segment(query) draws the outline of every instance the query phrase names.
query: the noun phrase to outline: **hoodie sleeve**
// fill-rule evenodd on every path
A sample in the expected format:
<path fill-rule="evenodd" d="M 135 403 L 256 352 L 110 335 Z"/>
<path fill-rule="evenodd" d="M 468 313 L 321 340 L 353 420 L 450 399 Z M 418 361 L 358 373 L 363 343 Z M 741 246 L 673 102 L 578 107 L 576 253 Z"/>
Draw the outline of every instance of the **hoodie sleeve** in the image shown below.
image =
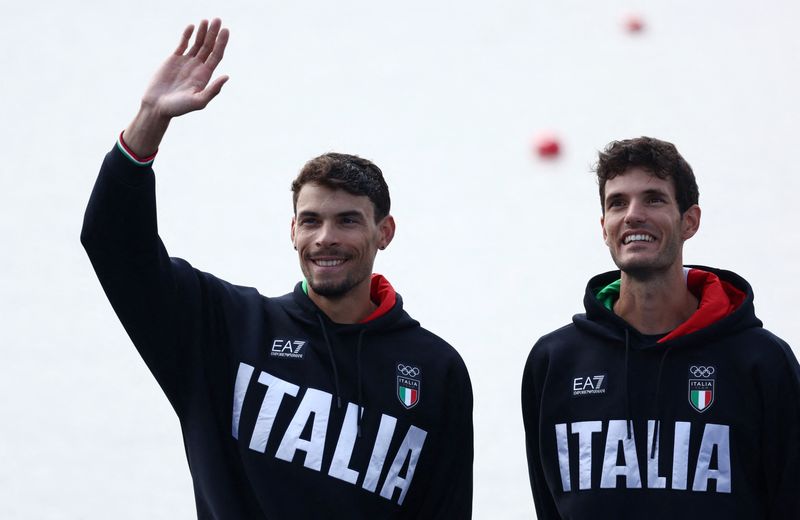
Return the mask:
<path fill-rule="evenodd" d="M 540 428 L 541 388 L 544 383 L 546 368 L 542 368 L 543 364 L 539 354 L 542 349 L 540 340 L 532 349 L 525 366 L 522 381 L 522 410 L 526 441 L 526 447 L 529 476 L 536 512 L 537 520 L 560 520 L 561 517 L 558 512 L 552 495 L 546 481 L 540 447 L 541 443 L 540 434 Z"/>
<path fill-rule="evenodd" d="M 440 444 L 436 446 L 438 462 L 436 471 L 431 480 L 433 486 L 425 494 L 426 498 L 415 517 L 422 518 L 439 518 L 451 520 L 469 520 L 472 516 L 473 478 L 473 397 L 471 384 L 467 369 L 460 357 L 452 366 L 448 378 L 447 391 L 452 400 L 447 406 L 445 415 L 441 419 L 442 430 Z"/>
<path fill-rule="evenodd" d="M 181 406 L 181 396 L 189 393 L 185 387 L 192 371 L 194 349 L 189 349 L 192 322 L 199 323 L 191 316 L 199 314 L 199 285 L 196 272 L 183 261 L 170 259 L 157 233 L 154 173 L 149 164 L 141 165 L 134 163 L 116 147 L 106 155 L 85 212 L 81 239 L 103 288 L 113 308 L 142 357 L 176 409 Z"/>
<path fill-rule="evenodd" d="M 800 489 L 798 485 L 798 468 L 800 468 L 800 367 L 796 358 L 789 345 L 773 335 L 772 340 L 777 343 L 781 351 L 780 362 L 768 368 L 770 375 L 766 380 L 764 402 L 764 424 L 762 439 L 764 478 L 766 483 L 768 510 L 767 518 L 771 520 L 787 520 L 800 518 Z"/>

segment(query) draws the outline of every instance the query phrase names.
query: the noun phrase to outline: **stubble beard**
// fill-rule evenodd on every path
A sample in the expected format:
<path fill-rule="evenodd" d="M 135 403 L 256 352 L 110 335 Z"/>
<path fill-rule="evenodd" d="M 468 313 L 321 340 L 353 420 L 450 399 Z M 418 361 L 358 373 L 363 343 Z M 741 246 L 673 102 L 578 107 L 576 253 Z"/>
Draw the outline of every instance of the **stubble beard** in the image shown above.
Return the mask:
<path fill-rule="evenodd" d="M 311 278 L 307 277 L 307 280 L 311 289 L 318 295 L 333 300 L 341 299 L 345 296 L 355 287 L 359 284 L 359 282 L 348 277 L 338 284 L 334 282 L 324 283 L 317 283 Z"/>
<path fill-rule="evenodd" d="M 347 274 L 342 281 L 317 281 L 307 269 L 303 267 L 303 273 L 310 287 L 315 294 L 331 300 L 338 300 L 344 298 L 356 287 L 371 276 L 371 267 L 367 266 L 366 268 L 361 268 L 356 272 Z"/>
<path fill-rule="evenodd" d="M 641 282 L 646 282 L 657 278 L 668 272 L 680 257 L 680 241 L 671 236 L 664 249 L 654 259 L 643 260 L 635 258 L 626 262 L 621 260 L 612 252 L 612 259 L 617 267 L 629 278 Z"/>

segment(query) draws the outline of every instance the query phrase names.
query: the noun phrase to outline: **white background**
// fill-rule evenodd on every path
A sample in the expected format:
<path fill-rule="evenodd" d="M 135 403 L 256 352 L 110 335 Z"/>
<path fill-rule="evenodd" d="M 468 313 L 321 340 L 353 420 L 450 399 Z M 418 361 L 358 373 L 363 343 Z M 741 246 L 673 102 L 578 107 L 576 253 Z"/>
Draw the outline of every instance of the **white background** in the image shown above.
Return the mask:
<path fill-rule="evenodd" d="M 475 518 L 532 518 L 519 403 L 522 366 L 533 341 L 580 311 L 584 284 L 592 274 L 614 268 L 600 237 L 600 209 L 591 168 L 598 150 L 611 140 L 647 134 L 674 142 L 696 171 L 704 213 L 700 232 L 685 248 L 685 261 L 736 270 L 755 286 L 757 312 L 769 328 L 797 347 L 800 343 L 797 308 L 800 205 L 798 68 L 800 3 L 789 1 L 533 1 L 463 2 L 297 1 L 45 2 L 4 3 L 4 26 L 0 34 L 0 145 L 2 149 L 0 204 L 0 519 L 178 519 L 195 517 L 191 485 L 176 418 L 107 303 L 78 241 L 83 211 L 102 158 L 134 113 L 151 73 L 176 45 L 184 25 L 219 15 L 232 34 L 220 71 L 232 78 L 208 109 L 173 122 L 157 161 L 160 232 L 171 253 L 232 282 L 255 286 L 268 296 L 286 293 L 301 276 L 289 241 L 290 181 L 307 159 L 333 149 L 372 158 L 383 169 L 391 188 L 399 233 L 375 265 L 401 293 L 411 314 L 459 349 L 471 370 L 475 397 Z M 551 128 L 563 136 L 564 154 L 557 162 L 541 162 L 529 151 L 533 134 Z M 627 35 L 620 22 L 629 11 L 641 12 L 649 26 L 640 36 Z"/>

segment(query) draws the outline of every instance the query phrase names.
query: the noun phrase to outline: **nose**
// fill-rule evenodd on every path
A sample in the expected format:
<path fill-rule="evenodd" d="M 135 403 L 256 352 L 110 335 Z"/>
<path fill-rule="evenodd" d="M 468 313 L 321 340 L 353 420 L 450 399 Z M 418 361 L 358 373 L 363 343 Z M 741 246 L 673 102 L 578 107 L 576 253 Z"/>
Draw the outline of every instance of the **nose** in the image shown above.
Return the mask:
<path fill-rule="evenodd" d="M 324 221 L 319 227 L 315 238 L 315 242 L 318 247 L 329 247 L 338 244 L 338 235 L 335 224 L 328 221 Z"/>
<path fill-rule="evenodd" d="M 640 201 L 634 200 L 629 202 L 625 216 L 625 224 L 636 224 L 641 223 L 646 221 L 646 214 L 644 206 Z"/>

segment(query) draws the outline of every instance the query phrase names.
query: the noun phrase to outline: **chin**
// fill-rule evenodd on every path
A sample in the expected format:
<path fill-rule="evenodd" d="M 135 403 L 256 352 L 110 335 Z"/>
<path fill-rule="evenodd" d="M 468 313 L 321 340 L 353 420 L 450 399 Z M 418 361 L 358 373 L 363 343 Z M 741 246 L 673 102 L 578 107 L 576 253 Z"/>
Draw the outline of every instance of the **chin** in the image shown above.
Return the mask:
<path fill-rule="evenodd" d="M 331 299 L 337 299 L 343 297 L 352 290 L 355 286 L 350 280 L 336 281 L 332 281 L 318 282 L 308 278 L 309 285 L 316 295 Z"/>
<path fill-rule="evenodd" d="M 627 275 L 639 279 L 646 279 L 667 272 L 672 264 L 655 261 L 632 261 L 626 262 L 615 262 L 618 268 Z"/>

